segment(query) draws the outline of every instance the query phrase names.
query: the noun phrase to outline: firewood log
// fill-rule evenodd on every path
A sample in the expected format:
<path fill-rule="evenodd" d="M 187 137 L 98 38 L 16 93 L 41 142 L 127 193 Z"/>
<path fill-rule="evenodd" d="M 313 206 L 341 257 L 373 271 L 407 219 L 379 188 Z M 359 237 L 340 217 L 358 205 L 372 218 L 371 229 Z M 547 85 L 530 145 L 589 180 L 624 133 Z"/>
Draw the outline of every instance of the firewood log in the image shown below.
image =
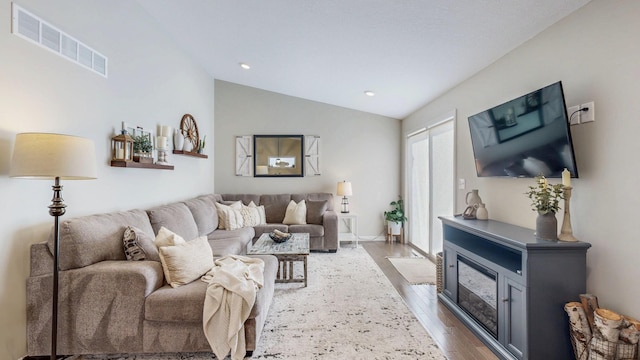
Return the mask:
<path fill-rule="evenodd" d="M 619 337 L 621 326 L 623 320 L 621 315 L 607 309 L 599 308 L 594 313 L 594 326 L 593 335 L 598 338 L 606 340 L 610 342 L 616 343 Z"/>
<path fill-rule="evenodd" d="M 581 294 L 579 295 L 582 305 L 587 316 L 590 328 L 593 333 L 594 330 L 594 315 L 595 310 L 599 308 L 598 301 L 597 297 L 595 295 L 587 293 L 588 294 Z"/>
<path fill-rule="evenodd" d="M 574 347 L 574 353 L 576 360 L 587 360 L 588 354 L 588 344 L 591 338 L 591 332 L 587 317 L 584 308 L 580 302 L 570 302 L 565 304 L 564 308 L 569 318 L 571 339 Z"/>
<path fill-rule="evenodd" d="M 638 344 L 640 337 L 640 321 L 633 318 L 627 316 L 623 316 L 623 322 L 622 327 L 624 327 L 620 330 L 619 339 L 623 342 L 629 344 Z"/>

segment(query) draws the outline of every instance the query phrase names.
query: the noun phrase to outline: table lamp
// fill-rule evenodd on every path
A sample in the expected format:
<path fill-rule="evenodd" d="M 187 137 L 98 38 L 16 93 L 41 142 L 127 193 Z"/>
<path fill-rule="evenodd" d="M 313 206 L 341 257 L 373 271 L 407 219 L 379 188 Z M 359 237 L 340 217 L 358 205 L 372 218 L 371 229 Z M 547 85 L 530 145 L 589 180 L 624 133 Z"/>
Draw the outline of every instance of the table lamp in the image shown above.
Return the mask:
<path fill-rule="evenodd" d="M 352 188 L 351 183 L 345 180 L 345 181 L 337 183 L 337 195 L 339 196 L 343 196 L 343 198 L 341 204 L 341 213 L 349 213 L 349 204 L 347 196 L 352 196 Z"/>
<path fill-rule="evenodd" d="M 33 179 L 54 179 L 52 203 L 49 207 L 49 214 L 54 217 L 53 290 L 51 349 L 50 359 L 56 359 L 58 298 L 59 246 L 59 217 L 64 215 L 66 206 L 61 196 L 62 190 L 60 179 L 71 180 L 80 180 L 95 179 L 97 176 L 94 144 L 92 140 L 74 136 L 44 133 L 22 133 L 16 135 L 10 170 L 10 177 Z"/>

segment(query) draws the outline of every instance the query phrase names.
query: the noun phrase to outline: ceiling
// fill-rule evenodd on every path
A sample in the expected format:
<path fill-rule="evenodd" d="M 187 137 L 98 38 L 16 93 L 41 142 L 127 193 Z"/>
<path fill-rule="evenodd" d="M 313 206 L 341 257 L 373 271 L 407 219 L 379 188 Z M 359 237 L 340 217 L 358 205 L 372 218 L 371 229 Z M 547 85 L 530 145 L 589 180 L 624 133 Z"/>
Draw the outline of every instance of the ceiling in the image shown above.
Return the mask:
<path fill-rule="evenodd" d="M 405 117 L 498 59 L 551 25 L 590 1 L 585 0 L 259 0 L 137 0 L 142 6 L 213 78 L 288 95 L 400 119 Z M 250 64 L 251 70 L 241 69 L 240 63 Z M 365 90 L 375 91 L 373 98 L 364 94 Z"/>

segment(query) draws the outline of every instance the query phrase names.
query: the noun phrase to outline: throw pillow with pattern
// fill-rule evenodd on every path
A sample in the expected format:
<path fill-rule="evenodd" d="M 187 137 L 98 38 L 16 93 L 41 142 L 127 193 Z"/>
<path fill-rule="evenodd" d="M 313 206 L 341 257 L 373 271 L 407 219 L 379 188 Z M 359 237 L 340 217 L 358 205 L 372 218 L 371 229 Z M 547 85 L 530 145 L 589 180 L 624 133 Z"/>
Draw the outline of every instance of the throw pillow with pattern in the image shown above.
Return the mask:
<path fill-rule="evenodd" d="M 138 237 L 135 230 L 130 226 L 125 228 L 123 239 L 124 250 L 127 260 L 134 261 L 138 261 L 145 260 L 146 256 L 145 252 L 138 242 Z"/>

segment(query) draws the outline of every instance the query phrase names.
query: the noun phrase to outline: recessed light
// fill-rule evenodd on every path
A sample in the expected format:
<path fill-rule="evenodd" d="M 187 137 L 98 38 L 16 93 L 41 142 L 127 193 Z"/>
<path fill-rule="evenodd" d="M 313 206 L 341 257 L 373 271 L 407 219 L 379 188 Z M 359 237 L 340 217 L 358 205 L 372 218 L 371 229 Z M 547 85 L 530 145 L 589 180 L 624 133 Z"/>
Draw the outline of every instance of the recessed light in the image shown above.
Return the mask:
<path fill-rule="evenodd" d="M 244 69 L 247 70 L 251 68 L 251 66 L 245 63 L 239 63 L 239 66 Z"/>
<path fill-rule="evenodd" d="M 375 96 L 375 93 L 372 91 L 368 90 L 364 92 L 364 94 L 371 97 Z"/>

